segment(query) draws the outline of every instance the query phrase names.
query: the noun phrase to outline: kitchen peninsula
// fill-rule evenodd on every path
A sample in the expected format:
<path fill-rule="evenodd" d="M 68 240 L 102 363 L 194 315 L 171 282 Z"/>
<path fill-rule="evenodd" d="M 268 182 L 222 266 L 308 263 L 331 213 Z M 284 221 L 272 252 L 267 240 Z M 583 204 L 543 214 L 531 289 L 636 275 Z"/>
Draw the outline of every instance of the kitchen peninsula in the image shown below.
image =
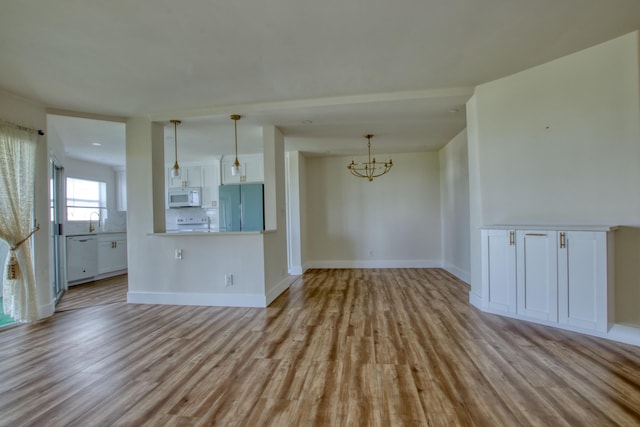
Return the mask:
<path fill-rule="evenodd" d="M 284 138 L 279 130 L 272 126 L 263 126 L 264 231 L 217 232 L 201 231 L 176 232 L 167 228 L 167 207 L 165 199 L 168 177 L 164 156 L 163 123 L 137 117 L 127 122 L 127 162 L 129 265 L 129 289 L 127 301 L 133 303 L 265 307 L 289 287 L 286 251 L 286 219 L 284 173 Z M 202 210 L 215 209 L 218 205 L 211 203 Z"/>

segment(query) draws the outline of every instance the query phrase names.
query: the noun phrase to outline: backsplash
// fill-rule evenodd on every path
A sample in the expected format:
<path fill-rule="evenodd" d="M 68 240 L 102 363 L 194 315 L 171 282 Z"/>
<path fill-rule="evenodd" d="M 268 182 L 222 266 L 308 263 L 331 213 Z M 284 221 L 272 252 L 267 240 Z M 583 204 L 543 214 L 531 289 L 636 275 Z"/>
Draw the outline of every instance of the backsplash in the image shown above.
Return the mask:
<path fill-rule="evenodd" d="M 96 227 L 96 220 L 92 223 L 96 228 L 95 233 L 108 232 L 126 232 L 126 211 L 118 211 L 109 209 L 106 213 L 105 218 L 100 220 L 100 227 Z M 75 221 L 73 222 L 66 222 L 64 226 L 64 235 L 70 235 L 88 233 L 89 231 L 89 221 Z"/>
<path fill-rule="evenodd" d="M 173 230 L 177 229 L 176 220 L 179 218 L 194 217 L 198 218 L 207 217 L 211 218 L 211 229 L 216 230 L 218 229 L 218 212 L 216 208 L 190 208 L 181 208 L 167 209 L 165 214 L 166 222 L 166 230 Z"/>

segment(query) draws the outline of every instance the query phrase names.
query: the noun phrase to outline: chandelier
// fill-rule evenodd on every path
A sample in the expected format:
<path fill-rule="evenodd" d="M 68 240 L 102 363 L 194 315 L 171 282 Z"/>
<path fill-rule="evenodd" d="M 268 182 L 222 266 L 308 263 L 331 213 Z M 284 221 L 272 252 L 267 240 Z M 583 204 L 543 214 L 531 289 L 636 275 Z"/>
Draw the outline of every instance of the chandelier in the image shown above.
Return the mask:
<path fill-rule="evenodd" d="M 384 175 L 390 170 L 393 165 L 391 158 L 387 163 L 376 162 L 375 156 L 372 161 L 371 152 L 371 138 L 375 135 L 368 134 L 364 136 L 368 141 L 368 162 L 356 163 L 352 160 L 350 164 L 347 167 L 353 175 L 357 177 L 366 178 L 371 182 L 375 178 Z"/>
<path fill-rule="evenodd" d="M 182 121 L 173 119 L 169 121 L 173 124 L 174 124 L 174 140 L 175 158 L 175 162 L 171 172 L 171 176 L 174 178 L 180 177 L 180 168 L 178 163 L 177 140 L 177 125 L 181 123 L 181 122 Z"/>

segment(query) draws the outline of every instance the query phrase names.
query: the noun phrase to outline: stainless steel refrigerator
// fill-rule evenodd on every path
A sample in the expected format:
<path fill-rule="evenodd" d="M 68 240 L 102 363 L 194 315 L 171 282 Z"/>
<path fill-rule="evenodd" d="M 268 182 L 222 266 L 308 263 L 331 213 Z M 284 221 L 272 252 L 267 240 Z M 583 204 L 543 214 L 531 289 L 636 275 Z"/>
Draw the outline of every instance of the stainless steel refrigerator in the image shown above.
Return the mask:
<path fill-rule="evenodd" d="M 229 184 L 219 186 L 219 218 L 220 224 L 219 229 L 221 232 L 228 231 L 260 231 L 264 229 L 264 221 L 263 184 Z"/>

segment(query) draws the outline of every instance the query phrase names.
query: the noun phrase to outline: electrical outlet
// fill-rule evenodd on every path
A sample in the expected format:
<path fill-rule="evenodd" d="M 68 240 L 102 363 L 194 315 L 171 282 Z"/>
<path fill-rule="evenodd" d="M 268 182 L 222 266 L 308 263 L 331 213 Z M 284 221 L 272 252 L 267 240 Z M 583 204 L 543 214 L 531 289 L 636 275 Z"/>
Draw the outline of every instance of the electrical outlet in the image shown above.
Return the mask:
<path fill-rule="evenodd" d="M 371 249 L 369 249 L 368 254 L 369 257 L 372 257 L 374 255 L 374 251 Z"/>
<path fill-rule="evenodd" d="M 225 287 L 229 287 L 233 285 L 233 275 L 231 274 L 225 274 Z"/>
<path fill-rule="evenodd" d="M 181 249 L 176 249 L 175 252 L 175 259 L 178 260 L 182 260 L 183 256 L 183 250 Z"/>

